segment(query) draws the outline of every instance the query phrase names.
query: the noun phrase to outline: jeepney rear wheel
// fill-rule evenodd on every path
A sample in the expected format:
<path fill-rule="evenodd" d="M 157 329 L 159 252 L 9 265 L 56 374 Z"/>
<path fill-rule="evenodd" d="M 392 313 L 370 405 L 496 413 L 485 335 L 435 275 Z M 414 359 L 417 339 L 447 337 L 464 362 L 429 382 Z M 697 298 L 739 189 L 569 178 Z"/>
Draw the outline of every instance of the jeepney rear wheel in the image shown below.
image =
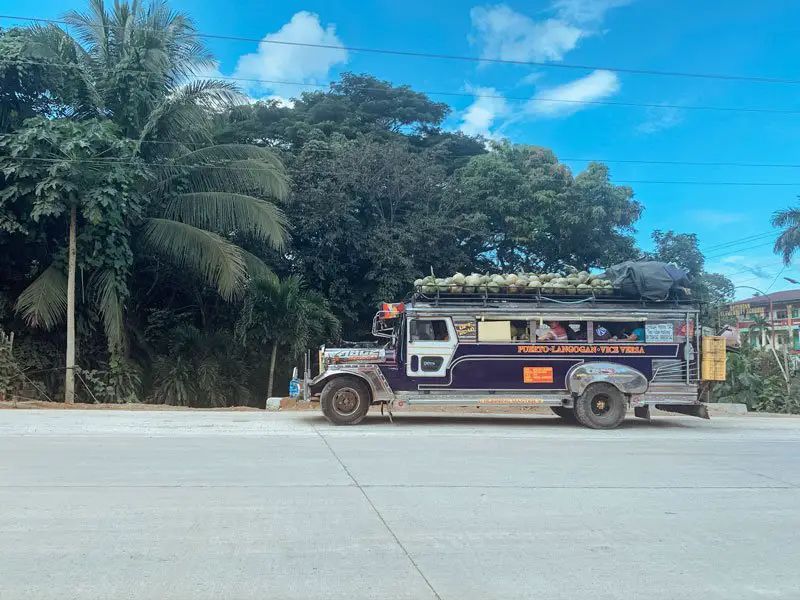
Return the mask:
<path fill-rule="evenodd" d="M 370 391 L 366 383 L 359 378 L 351 376 L 344 376 L 335 378 L 326 384 L 321 392 L 320 401 L 322 412 L 331 423 L 338 425 L 355 425 L 361 422 L 368 412 L 371 400 Z"/>
<path fill-rule="evenodd" d="M 576 418 L 574 409 L 569 407 L 561 406 L 551 406 L 551 411 L 566 422 L 572 423 L 576 423 Z"/>
<path fill-rule="evenodd" d="M 575 403 L 575 416 L 578 422 L 583 426 L 595 429 L 612 429 L 618 427 L 624 420 L 627 410 L 626 404 L 623 395 L 617 387 L 611 384 L 599 382 L 588 386 L 582 395 L 578 397 Z"/>

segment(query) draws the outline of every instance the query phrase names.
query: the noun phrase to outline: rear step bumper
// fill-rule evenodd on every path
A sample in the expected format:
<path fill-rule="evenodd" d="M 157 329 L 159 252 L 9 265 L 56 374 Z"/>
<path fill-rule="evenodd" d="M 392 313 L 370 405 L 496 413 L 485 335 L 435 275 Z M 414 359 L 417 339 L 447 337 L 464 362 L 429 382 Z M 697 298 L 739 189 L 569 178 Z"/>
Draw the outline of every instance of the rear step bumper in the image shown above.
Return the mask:
<path fill-rule="evenodd" d="M 699 417 L 705 419 L 710 419 L 710 418 L 707 408 L 704 404 L 682 405 L 678 404 L 655 404 L 655 408 L 663 411 Z"/>

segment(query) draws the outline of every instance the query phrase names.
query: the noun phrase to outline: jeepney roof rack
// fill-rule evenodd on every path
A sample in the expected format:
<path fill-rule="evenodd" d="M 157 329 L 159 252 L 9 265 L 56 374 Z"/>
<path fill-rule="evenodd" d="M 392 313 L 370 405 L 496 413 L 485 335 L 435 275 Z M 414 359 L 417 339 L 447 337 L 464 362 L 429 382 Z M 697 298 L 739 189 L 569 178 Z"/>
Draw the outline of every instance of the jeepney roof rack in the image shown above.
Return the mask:
<path fill-rule="evenodd" d="M 659 302 L 648 301 L 643 298 L 623 295 L 619 290 L 604 290 L 604 294 L 595 294 L 594 290 L 589 294 L 544 294 L 539 291 L 535 292 L 514 293 L 502 292 L 495 293 L 484 290 L 472 292 L 460 292 L 456 293 L 440 291 L 433 293 L 423 293 L 420 288 L 416 288 L 407 298 L 406 302 L 419 303 L 427 303 L 437 306 L 459 305 L 480 306 L 490 306 L 506 303 L 543 305 L 550 304 L 568 305 L 603 304 L 626 304 L 644 307 L 693 305 L 698 303 L 687 293 L 674 289 L 666 300 Z"/>

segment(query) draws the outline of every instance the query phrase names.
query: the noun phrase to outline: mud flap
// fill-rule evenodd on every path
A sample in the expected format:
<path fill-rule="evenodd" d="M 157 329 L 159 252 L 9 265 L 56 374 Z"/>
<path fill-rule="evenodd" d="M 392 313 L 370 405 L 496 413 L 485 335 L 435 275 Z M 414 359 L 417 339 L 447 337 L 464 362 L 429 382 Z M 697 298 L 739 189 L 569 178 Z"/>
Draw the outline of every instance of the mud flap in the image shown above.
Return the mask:
<path fill-rule="evenodd" d="M 634 407 L 634 413 L 635 417 L 644 419 L 650 421 L 650 405 L 645 405 L 641 406 Z"/>
<path fill-rule="evenodd" d="M 710 419 L 710 418 L 707 408 L 704 404 L 688 405 L 677 405 L 657 404 L 656 407 L 659 410 L 693 416 L 699 417 L 705 419 Z"/>

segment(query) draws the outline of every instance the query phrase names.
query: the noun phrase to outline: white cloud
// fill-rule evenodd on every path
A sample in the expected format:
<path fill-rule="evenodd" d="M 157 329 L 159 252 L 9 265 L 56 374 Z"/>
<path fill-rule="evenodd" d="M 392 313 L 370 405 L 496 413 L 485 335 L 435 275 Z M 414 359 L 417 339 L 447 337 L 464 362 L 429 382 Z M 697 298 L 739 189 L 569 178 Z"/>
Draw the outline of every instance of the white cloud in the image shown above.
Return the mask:
<path fill-rule="evenodd" d="M 742 221 L 746 218 L 745 214 L 741 213 L 709 209 L 688 210 L 687 217 L 693 220 L 701 223 L 706 226 L 717 227 L 731 224 Z"/>
<path fill-rule="evenodd" d="M 602 70 L 597 70 L 584 77 L 559 86 L 539 90 L 526 105 L 526 112 L 545 117 L 558 118 L 567 116 L 579 111 L 591 105 L 590 103 L 611 96 L 620 90 L 620 84 L 619 79 L 615 73 Z"/>
<path fill-rule="evenodd" d="M 581 39 L 598 33 L 597 27 L 601 24 L 606 12 L 613 8 L 628 4 L 633 0 L 555 0 L 548 10 L 555 15 L 545 19 L 537 20 L 514 10 L 506 4 L 476 6 L 470 12 L 473 28 L 470 40 L 482 46 L 482 58 L 513 61 L 553 62 L 562 60 L 566 54 L 575 48 Z"/>
<path fill-rule="evenodd" d="M 533 71 L 527 75 L 520 80 L 518 84 L 519 86 L 534 85 L 546 75 L 541 71 Z"/>
<path fill-rule="evenodd" d="M 323 28 L 318 15 L 304 11 L 295 13 L 290 21 L 284 25 L 276 32 L 267 34 L 259 45 L 257 52 L 240 56 L 233 76 L 239 78 L 314 83 L 327 77 L 332 67 L 348 62 L 348 53 L 336 33 L 334 24 L 330 24 Z M 306 88 L 287 84 L 259 82 L 239 82 L 251 95 L 278 96 L 282 97 L 297 96 Z M 317 44 L 335 47 L 331 49 L 264 42 L 295 42 L 303 44 Z"/>
<path fill-rule="evenodd" d="M 496 89 L 488 87 L 481 87 L 472 89 L 476 96 L 475 101 L 464 111 L 459 129 L 467 135 L 481 135 L 487 138 L 495 137 L 492 128 L 498 120 L 507 114 L 509 110 L 507 101 Z"/>
<path fill-rule="evenodd" d="M 506 5 L 502 4 L 494 6 L 479 6 L 472 9 L 470 14 L 475 32 L 471 38 L 483 46 L 481 55 L 483 58 L 516 61 L 560 61 L 566 53 L 574 48 L 583 34 L 579 28 L 559 19 L 548 19 L 538 22 L 512 9 Z"/>
<path fill-rule="evenodd" d="M 629 4 L 634 0 L 554 0 L 553 7 L 560 18 L 571 22 L 589 24 L 598 23 L 602 21 L 607 11 L 611 9 L 624 6 Z"/>
<path fill-rule="evenodd" d="M 636 127 L 636 131 L 643 134 L 648 135 L 654 134 L 679 125 L 683 122 L 685 114 L 682 110 L 672 107 L 662 107 L 664 108 L 649 107 L 646 112 L 645 120 Z"/>

